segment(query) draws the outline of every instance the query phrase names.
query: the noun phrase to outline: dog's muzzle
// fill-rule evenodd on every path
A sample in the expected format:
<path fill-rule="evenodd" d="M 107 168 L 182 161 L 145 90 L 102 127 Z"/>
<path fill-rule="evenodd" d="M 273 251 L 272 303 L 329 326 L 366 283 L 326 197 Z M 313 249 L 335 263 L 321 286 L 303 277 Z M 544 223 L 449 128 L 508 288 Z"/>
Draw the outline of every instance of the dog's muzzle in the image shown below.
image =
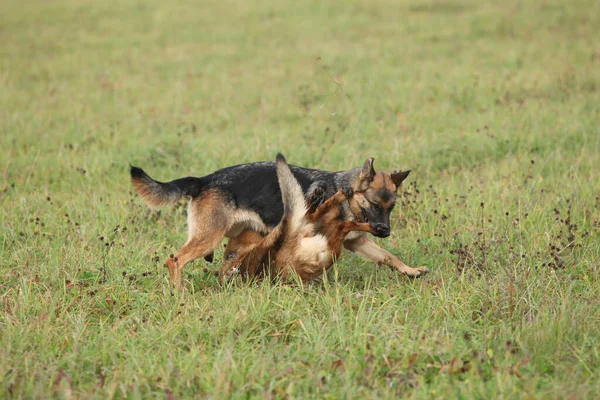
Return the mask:
<path fill-rule="evenodd" d="M 377 233 L 372 234 L 377 237 L 384 238 L 390 236 L 391 232 L 389 220 L 389 215 L 384 214 L 382 215 L 377 213 L 369 212 L 368 210 L 362 209 L 362 221 L 370 223 L 378 223 L 380 227 L 383 226 L 383 229 L 380 228 Z"/>
<path fill-rule="evenodd" d="M 391 232 L 390 227 L 389 229 L 389 225 L 386 230 L 385 230 L 380 233 L 378 233 L 374 236 L 381 238 L 385 238 L 389 236 L 390 236 Z"/>
<path fill-rule="evenodd" d="M 378 223 L 376 224 L 372 224 L 373 229 L 374 228 L 375 232 L 371 233 L 376 237 L 383 238 L 389 237 L 391 232 L 389 225 L 387 225 L 382 223 Z"/>

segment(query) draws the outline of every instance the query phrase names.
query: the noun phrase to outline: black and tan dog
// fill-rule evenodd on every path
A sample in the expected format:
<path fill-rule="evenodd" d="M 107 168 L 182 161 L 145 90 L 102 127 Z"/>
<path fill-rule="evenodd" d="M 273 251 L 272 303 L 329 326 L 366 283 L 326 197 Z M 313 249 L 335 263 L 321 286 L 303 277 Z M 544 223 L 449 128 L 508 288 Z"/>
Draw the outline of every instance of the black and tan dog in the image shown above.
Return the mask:
<path fill-rule="evenodd" d="M 274 228 L 280 221 L 283 215 L 283 205 L 274 162 L 257 162 L 224 168 L 203 177 L 187 177 L 164 183 L 152 179 L 141 168 L 131 167 L 131 180 L 143 200 L 152 208 L 174 203 L 185 197 L 190 198 L 188 209 L 188 240 L 173 258 L 168 258 L 166 262 L 174 285 L 180 287 L 182 269 L 188 262 L 201 257 L 211 257 L 214 250 L 224 237 L 231 238 L 226 252 L 231 252 L 247 243 L 254 243 Z M 357 193 L 341 205 L 340 220 L 382 223 L 388 228 L 377 233 L 377 237 L 387 237 L 390 233 L 390 214 L 395 204 L 398 188 L 410 171 L 392 173 L 376 172 L 373 167 L 374 158 L 368 158 L 363 167 L 345 171 L 331 172 L 290 165 L 290 169 L 308 199 L 316 193 L 322 193 L 322 198 L 329 198 L 345 186 Z M 377 245 L 363 232 L 350 232 L 343 241 L 345 248 L 381 265 L 389 266 L 408 276 L 419 276 L 428 271 L 426 267 L 410 268 L 395 256 Z"/>
<path fill-rule="evenodd" d="M 231 254 L 221 268 L 220 277 L 221 283 L 238 271 L 243 278 L 278 278 L 285 282 L 297 277 L 304 283 L 320 277 L 330 268 L 341 253 L 344 238 L 351 232 L 367 232 L 377 235 L 389 231 L 389 226 L 382 222 L 343 221 L 339 219 L 341 209 L 340 205 L 354 195 L 352 188 L 348 187 L 341 189 L 324 202 L 324 192 L 320 190 L 315 191 L 307 202 L 303 191 L 290 169 L 283 155 L 277 154 L 276 169 L 283 205 L 283 217 L 276 227 L 265 236 L 253 243 L 246 242 L 235 254 Z"/>

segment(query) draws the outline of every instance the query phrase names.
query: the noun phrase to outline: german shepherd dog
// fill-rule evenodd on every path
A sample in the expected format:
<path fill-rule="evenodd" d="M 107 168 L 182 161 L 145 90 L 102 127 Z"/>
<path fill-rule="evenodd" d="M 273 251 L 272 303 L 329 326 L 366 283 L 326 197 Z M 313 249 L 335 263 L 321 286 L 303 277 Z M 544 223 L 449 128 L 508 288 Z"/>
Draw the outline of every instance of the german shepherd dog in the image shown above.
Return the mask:
<path fill-rule="evenodd" d="M 226 255 L 226 260 L 220 272 L 220 281 L 223 282 L 237 271 L 245 278 L 270 276 L 288 283 L 295 274 L 304 283 L 319 277 L 329 268 L 340 255 L 344 239 L 348 233 L 356 231 L 381 235 L 390 229 L 384 222 L 369 222 L 343 221 L 339 219 L 341 203 L 352 197 L 354 193 L 351 187 L 344 187 L 324 202 L 324 191 L 316 190 L 307 202 L 302 188 L 292 173 L 283 155 L 278 154 L 276 160 L 276 170 L 283 203 L 283 217 L 276 227 L 258 242 L 244 245 L 234 254 Z"/>
<path fill-rule="evenodd" d="M 180 250 L 166 261 L 173 284 L 179 289 L 181 282 L 182 269 L 188 263 L 200 257 L 210 260 L 214 250 L 225 236 L 231 239 L 225 254 L 230 254 L 243 247 L 257 242 L 281 221 L 284 210 L 274 162 L 256 162 L 223 168 L 203 177 L 186 177 L 167 182 L 160 182 L 153 179 L 140 168 L 131 166 L 130 172 L 133 185 L 146 204 L 155 208 L 175 203 L 185 197 L 190 199 L 188 206 L 188 240 Z M 374 234 L 378 237 L 387 237 L 390 233 L 390 214 L 395 205 L 397 190 L 410 171 L 392 173 L 376 172 L 373 166 L 374 158 L 368 158 L 362 167 L 338 172 L 332 172 L 289 165 L 290 169 L 309 200 L 315 193 L 326 200 L 344 187 L 352 188 L 354 195 L 340 205 L 340 220 L 347 221 L 383 223 L 387 229 Z M 411 268 L 403 263 L 399 258 L 375 244 L 364 232 L 351 232 L 344 238 L 343 247 L 378 264 L 389 266 L 406 275 L 416 277 L 429 271 L 426 267 Z"/>

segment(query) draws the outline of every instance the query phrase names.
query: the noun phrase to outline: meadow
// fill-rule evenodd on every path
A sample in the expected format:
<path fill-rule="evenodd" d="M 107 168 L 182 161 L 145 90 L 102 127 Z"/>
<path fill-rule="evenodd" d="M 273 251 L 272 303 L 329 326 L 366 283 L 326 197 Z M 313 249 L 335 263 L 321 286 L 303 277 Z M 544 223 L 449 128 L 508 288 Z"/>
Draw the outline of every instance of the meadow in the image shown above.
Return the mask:
<path fill-rule="evenodd" d="M 165 1 L 4 0 L 0 6 L 0 398 L 222 398 L 593 399 L 600 395 L 600 183 L 600 1 L 352 0 L 333 2 Z M 375 240 L 411 266 L 427 265 L 432 272 L 413 281 L 346 252 L 320 285 L 233 284 L 220 288 L 214 275 L 221 262 L 220 252 L 212 265 L 199 260 L 184 269 L 185 291 L 173 290 L 163 261 L 186 241 L 186 204 L 151 212 L 132 191 L 128 173 L 130 162 L 160 180 L 203 175 L 232 164 L 273 159 L 280 150 L 292 164 L 338 171 L 359 166 L 371 155 L 380 170 L 413 169 L 400 191 L 390 238 Z"/>

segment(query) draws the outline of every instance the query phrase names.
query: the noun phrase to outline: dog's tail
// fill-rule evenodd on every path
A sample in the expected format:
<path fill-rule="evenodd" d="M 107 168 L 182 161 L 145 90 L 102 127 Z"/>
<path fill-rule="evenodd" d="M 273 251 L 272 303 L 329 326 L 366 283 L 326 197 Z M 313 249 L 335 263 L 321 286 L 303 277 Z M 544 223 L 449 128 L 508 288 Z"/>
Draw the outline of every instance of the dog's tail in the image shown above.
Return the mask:
<path fill-rule="evenodd" d="M 143 169 L 130 165 L 130 170 L 131 180 L 138 193 L 146 204 L 150 207 L 155 208 L 175 203 L 185 196 L 196 197 L 200 192 L 202 184 L 201 178 L 192 177 L 188 177 L 174 180 L 170 182 L 160 182 L 153 179 L 145 173 Z"/>
<path fill-rule="evenodd" d="M 304 195 L 301 187 L 297 180 L 292 173 L 288 165 L 284 156 L 280 153 L 278 153 L 276 159 L 276 165 L 278 180 L 281 192 L 284 209 L 284 218 L 289 218 L 290 222 L 290 229 L 294 230 L 301 226 L 305 216 L 307 209 Z"/>

